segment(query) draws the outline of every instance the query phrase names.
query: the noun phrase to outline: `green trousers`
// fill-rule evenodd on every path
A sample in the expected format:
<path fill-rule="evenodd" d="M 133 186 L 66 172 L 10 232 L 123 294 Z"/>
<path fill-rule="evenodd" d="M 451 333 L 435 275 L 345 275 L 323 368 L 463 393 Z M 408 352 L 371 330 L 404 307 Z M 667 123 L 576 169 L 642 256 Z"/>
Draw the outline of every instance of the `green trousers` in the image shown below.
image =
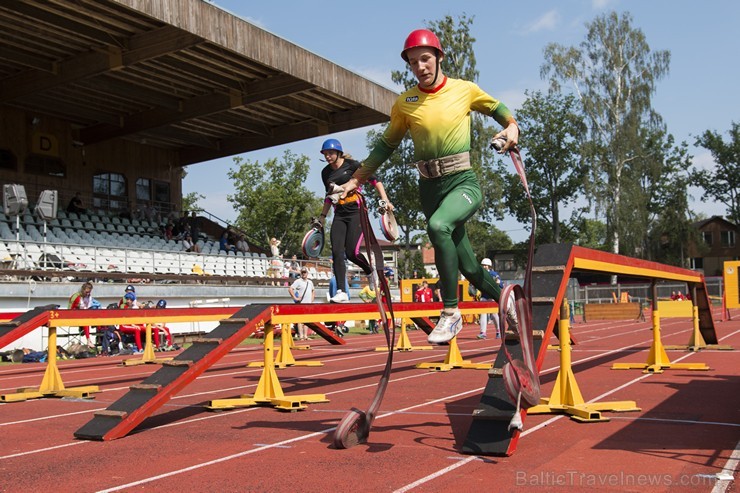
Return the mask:
<path fill-rule="evenodd" d="M 464 277 L 483 293 L 484 297 L 498 301 L 500 296 L 501 288 L 477 261 L 465 229 L 465 222 L 475 213 L 482 203 L 482 195 L 477 178 L 472 169 L 433 179 L 420 179 L 420 196 L 423 212 L 428 222 L 427 231 L 431 242 L 435 250 L 435 262 L 439 274 L 442 299 L 445 308 L 453 308 L 458 306 L 458 273 L 462 273 Z"/>

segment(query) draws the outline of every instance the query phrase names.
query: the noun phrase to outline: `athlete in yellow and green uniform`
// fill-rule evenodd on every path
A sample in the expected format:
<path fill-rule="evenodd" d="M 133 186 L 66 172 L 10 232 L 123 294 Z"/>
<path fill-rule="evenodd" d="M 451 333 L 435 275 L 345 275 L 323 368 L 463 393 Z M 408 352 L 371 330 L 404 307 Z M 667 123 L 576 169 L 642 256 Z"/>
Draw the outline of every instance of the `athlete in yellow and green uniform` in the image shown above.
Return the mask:
<path fill-rule="evenodd" d="M 465 229 L 465 223 L 481 205 L 482 195 L 477 178 L 469 163 L 471 110 L 493 117 L 505 129 L 493 138 L 504 137 L 506 141 L 505 150 L 517 143 L 519 134 L 518 127 L 511 113 L 505 105 L 483 91 L 473 82 L 447 78 L 439 67 L 444 54 L 436 35 L 427 30 L 417 30 L 408 35 L 402 55 L 419 82 L 417 86 L 402 93 L 393 105 L 390 123 L 379 142 L 348 183 L 342 188 L 349 192 L 372 175 L 400 144 L 407 130 L 413 141 L 416 161 L 425 163 L 418 166 L 422 175 L 420 179 L 420 195 L 423 211 L 428 222 L 427 230 L 435 251 L 435 261 L 439 274 L 444 307 L 439 322 L 429 337 L 429 343 L 444 343 L 453 338 L 462 327 L 457 295 L 458 271 L 462 274 L 487 297 L 498 301 L 501 289 L 485 272 L 476 259 Z M 447 169 L 437 168 L 439 159 L 455 163 L 455 167 Z M 421 169 L 435 168 L 441 176 L 425 176 Z M 512 308 L 507 315 L 511 324 L 516 326 L 516 315 Z"/>

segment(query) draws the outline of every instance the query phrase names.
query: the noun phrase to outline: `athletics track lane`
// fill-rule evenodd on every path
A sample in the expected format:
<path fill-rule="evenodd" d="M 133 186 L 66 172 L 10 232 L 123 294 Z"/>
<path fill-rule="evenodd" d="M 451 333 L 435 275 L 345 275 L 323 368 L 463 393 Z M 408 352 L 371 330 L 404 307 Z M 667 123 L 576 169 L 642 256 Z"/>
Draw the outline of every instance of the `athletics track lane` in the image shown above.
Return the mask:
<path fill-rule="evenodd" d="M 644 362 L 651 335 L 646 323 L 575 324 L 574 330 L 580 344 L 574 348 L 573 360 L 593 359 L 574 366 L 578 382 L 587 400 L 637 379 L 635 383 L 599 400 L 635 399 L 644 411 L 617 415 L 609 412 L 612 422 L 586 425 L 547 416 L 530 416 L 524 424 L 530 432 L 520 440 L 518 452 L 510 458 L 478 458 L 457 454 L 486 378 L 484 371 L 463 369 L 440 374 L 412 368 L 419 361 L 442 361 L 444 350 L 396 353 L 395 373 L 368 445 L 345 451 L 330 450 L 327 432 L 350 406 L 366 407 L 386 355 L 363 350 L 380 345 L 380 338 L 367 335 L 340 352 L 318 342 L 313 352 L 294 351 L 296 358 L 321 359 L 326 366 L 315 368 L 289 368 L 278 372 L 285 394 L 325 392 L 332 402 L 312 405 L 302 413 L 282 413 L 265 407 L 212 414 L 193 406 L 209 399 L 235 396 L 253 387 L 260 372 L 242 367 L 244 361 L 261 359 L 260 351 L 245 351 L 225 357 L 223 367 L 210 371 L 185 389 L 137 432 L 123 439 L 105 443 L 73 441 L 71 433 L 91 417 L 81 414 L 16 425 L 0 426 L 4 439 L 0 445 L 0 457 L 45 446 L 80 443 L 69 447 L 0 460 L 0 491 L 50 487 L 65 492 L 64 484 L 74 484 L 74 491 L 93 491 L 143 480 L 175 471 L 171 476 L 132 486 L 130 490 L 185 491 L 201 490 L 232 491 L 322 491 L 329 487 L 339 491 L 392 491 L 421 480 L 418 491 L 475 491 L 486 485 L 497 485 L 496 490 L 514 490 L 525 480 L 545 486 L 550 475 L 570 471 L 603 476 L 603 471 L 635 473 L 706 474 L 717 472 L 737 444 L 737 428 L 720 425 L 699 425 L 696 421 L 728 422 L 733 417 L 723 405 L 702 405 L 706 397 L 697 387 L 709 381 L 723 387 L 719 374 L 737 379 L 737 353 L 701 352 L 685 360 L 706 362 L 716 370 L 709 372 L 668 372 L 644 377 L 638 370 L 614 371 L 608 369 L 615 361 Z M 52 415 L 108 405 L 50 400 L 0 405 L 0 424 L 15 420 L 10 414 Z M 120 373 L 100 370 L 104 390 L 96 400 L 115 401 L 134 374 L 147 374 L 157 368 L 147 367 L 120 368 Z M 477 362 L 492 360 L 492 342 L 474 341 L 475 328 L 467 327 L 459 343 L 465 357 Z M 663 323 L 664 344 L 678 344 L 689 339 L 687 326 L 669 319 Z M 547 396 L 554 382 L 557 353 L 549 352 L 544 367 L 544 392 Z M 724 336 L 739 328 L 735 321 L 717 325 L 720 338 Z M 112 462 L 122 465 L 106 473 L 89 465 Z M 244 455 L 187 471 L 182 470 L 236 454 Z M 423 344 L 423 333 L 411 332 L 413 344 Z M 656 432 L 672 439 L 665 451 Z M 631 345 L 637 346 L 608 356 L 603 353 Z M 735 335 L 725 342 L 740 347 L 740 339 Z M 407 411 L 385 417 L 382 413 L 401 409 Z M 687 353 L 669 352 L 673 361 Z M 5 384 L 5 376 L 0 377 L 2 388 L 17 386 Z M 685 491 L 712 491 L 705 486 Z M 536 430 L 536 425 L 549 421 L 548 426 Z M 443 475 L 446 467 L 461 467 Z M 546 473 L 543 477 L 530 476 L 538 471 Z M 33 379 L 20 385 L 39 384 Z"/>

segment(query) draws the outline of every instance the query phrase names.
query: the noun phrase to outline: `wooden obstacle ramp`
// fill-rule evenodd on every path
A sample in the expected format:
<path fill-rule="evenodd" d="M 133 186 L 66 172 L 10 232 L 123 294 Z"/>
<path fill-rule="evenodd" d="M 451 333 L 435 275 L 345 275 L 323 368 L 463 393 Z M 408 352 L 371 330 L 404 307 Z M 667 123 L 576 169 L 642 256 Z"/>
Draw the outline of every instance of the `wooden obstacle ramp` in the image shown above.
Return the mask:
<path fill-rule="evenodd" d="M 205 337 L 194 341 L 191 347 L 184 351 L 171 361 L 164 362 L 162 367 L 139 384 L 131 386 L 130 391 L 112 404 L 106 410 L 96 412 L 93 418 L 74 433 L 76 438 L 95 440 L 110 440 L 123 437 L 163 405 L 174 395 L 191 382 L 257 329 L 258 326 L 269 320 L 271 305 L 248 305 L 238 311 L 230 318 L 223 321 Z"/>
<path fill-rule="evenodd" d="M 7 346 L 39 327 L 45 324 L 49 321 L 49 312 L 56 309 L 60 306 L 51 304 L 37 307 L 18 316 L 9 321 L 4 322 L 0 322 L 0 348 Z"/>

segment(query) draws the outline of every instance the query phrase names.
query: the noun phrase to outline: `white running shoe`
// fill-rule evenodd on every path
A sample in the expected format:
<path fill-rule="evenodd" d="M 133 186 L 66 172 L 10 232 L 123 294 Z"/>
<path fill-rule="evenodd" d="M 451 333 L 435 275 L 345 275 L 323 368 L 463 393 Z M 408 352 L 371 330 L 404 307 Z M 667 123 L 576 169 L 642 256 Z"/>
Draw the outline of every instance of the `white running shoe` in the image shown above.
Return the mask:
<path fill-rule="evenodd" d="M 337 303 L 341 303 L 350 301 L 349 300 L 348 295 L 341 290 L 337 290 L 335 296 L 330 299 L 330 302 Z"/>
<path fill-rule="evenodd" d="M 519 324 L 518 323 L 518 317 L 515 308 L 515 301 L 514 294 L 512 291 L 509 297 L 509 301 L 506 315 L 508 328 L 514 331 L 518 331 Z"/>
<path fill-rule="evenodd" d="M 431 344 L 442 344 L 448 342 L 458 334 L 462 328 L 462 320 L 460 311 L 456 308 L 452 314 L 448 314 L 443 310 L 439 319 L 439 320 L 434 329 L 428 336 L 428 342 Z"/>

